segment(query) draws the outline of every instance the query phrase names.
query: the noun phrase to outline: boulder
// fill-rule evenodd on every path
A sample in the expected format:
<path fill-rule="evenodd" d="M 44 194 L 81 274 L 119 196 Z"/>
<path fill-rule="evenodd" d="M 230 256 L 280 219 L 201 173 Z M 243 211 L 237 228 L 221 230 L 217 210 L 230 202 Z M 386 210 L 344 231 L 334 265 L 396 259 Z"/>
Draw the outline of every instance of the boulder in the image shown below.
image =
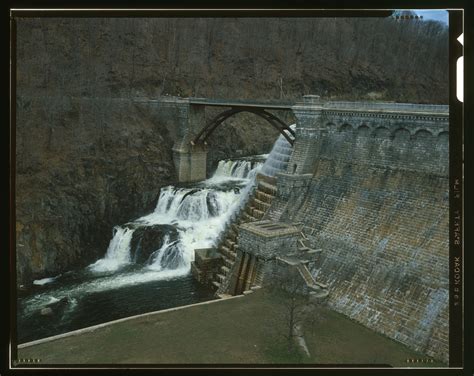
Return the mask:
<path fill-rule="evenodd" d="M 132 260 L 136 263 L 141 264 L 145 264 L 149 261 L 151 254 L 163 246 L 165 237 L 167 234 L 169 237 L 169 241 L 172 242 L 178 240 L 178 232 L 175 226 L 159 224 L 160 225 L 144 226 L 138 227 L 133 234 L 131 245 L 132 255 Z"/>

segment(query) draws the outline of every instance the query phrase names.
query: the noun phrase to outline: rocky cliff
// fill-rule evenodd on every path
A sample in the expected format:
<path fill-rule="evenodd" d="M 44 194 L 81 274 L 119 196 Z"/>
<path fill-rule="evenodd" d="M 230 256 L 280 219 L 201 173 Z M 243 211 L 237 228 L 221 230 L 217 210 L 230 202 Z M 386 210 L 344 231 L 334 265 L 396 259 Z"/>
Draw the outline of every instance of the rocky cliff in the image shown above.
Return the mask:
<path fill-rule="evenodd" d="M 105 252 L 113 227 L 145 213 L 154 207 L 160 187 L 176 181 L 171 151 L 176 135 L 174 109 L 155 106 L 136 98 L 155 98 L 168 95 L 292 100 L 308 93 L 340 98 L 372 98 L 400 101 L 442 103 L 447 101 L 447 33 L 436 24 L 415 22 L 402 24 L 391 20 L 359 19 L 229 19 L 51 18 L 18 18 L 17 24 L 16 192 L 16 222 L 18 283 L 24 283 L 90 263 Z M 276 137 L 275 132 L 257 119 L 246 116 L 231 120 L 210 138 L 210 164 L 223 157 L 267 152 Z"/>

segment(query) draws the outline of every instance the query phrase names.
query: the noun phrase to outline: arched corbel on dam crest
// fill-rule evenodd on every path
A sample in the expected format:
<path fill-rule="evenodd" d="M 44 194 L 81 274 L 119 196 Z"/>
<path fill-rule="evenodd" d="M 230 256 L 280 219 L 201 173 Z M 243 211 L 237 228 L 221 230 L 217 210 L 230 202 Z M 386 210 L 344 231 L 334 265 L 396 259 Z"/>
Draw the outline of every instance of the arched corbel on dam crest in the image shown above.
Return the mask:
<path fill-rule="evenodd" d="M 352 132 L 354 128 L 353 127 L 352 125 L 346 122 L 342 123 L 338 128 L 338 131 L 341 132 Z"/>

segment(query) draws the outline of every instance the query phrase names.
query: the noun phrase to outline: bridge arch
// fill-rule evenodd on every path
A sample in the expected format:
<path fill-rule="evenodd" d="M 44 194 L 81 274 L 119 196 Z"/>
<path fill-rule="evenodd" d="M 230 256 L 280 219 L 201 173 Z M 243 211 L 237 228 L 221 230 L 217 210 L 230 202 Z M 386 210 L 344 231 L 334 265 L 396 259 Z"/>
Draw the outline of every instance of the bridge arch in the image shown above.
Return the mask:
<path fill-rule="evenodd" d="M 441 131 L 437 134 L 437 138 L 439 139 L 443 139 L 448 140 L 449 136 L 449 133 L 446 131 Z"/>
<path fill-rule="evenodd" d="M 295 133 L 289 126 L 276 116 L 263 109 L 259 109 L 247 107 L 233 107 L 230 109 L 222 112 L 216 116 L 209 122 L 204 127 L 192 140 L 191 144 L 195 145 L 204 143 L 211 134 L 227 119 L 239 113 L 244 112 L 252 113 L 262 118 L 279 131 L 292 146 L 295 138 Z"/>

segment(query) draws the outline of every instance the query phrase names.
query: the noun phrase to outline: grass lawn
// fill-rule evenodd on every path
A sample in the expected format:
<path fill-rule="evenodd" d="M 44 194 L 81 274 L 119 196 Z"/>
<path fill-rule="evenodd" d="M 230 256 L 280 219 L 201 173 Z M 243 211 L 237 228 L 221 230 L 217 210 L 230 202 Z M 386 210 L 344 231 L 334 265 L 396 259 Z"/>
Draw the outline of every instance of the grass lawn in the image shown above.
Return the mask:
<path fill-rule="evenodd" d="M 285 322 L 278 317 L 282 307 L 279 301 L 262 289 L 252 294 L 241 298 L 228 299 L 169 312 L 155 314 L 99 328 L 94 331 L 51 341 L 18 350 L 18 359 L 40 359 L 40 365 L 77 364 L 266 364 L 293 364 L 297 363 L 316 364 L 389 364 L 395 366 L 417 366 L 405 362 L 407 358 L 428 358 L 410 350 L 404 346 L 372 331 L 331 310 L 323 308 L 318 311 L 320 319 L 304 328 L 304 335 L 311 356 L 307 357 L 300 352 L 288 353 L 285 340 L 281 334 L 285 332 Z M 441 363 L 434 362 L 418 366 L 446 366 Z"/>

